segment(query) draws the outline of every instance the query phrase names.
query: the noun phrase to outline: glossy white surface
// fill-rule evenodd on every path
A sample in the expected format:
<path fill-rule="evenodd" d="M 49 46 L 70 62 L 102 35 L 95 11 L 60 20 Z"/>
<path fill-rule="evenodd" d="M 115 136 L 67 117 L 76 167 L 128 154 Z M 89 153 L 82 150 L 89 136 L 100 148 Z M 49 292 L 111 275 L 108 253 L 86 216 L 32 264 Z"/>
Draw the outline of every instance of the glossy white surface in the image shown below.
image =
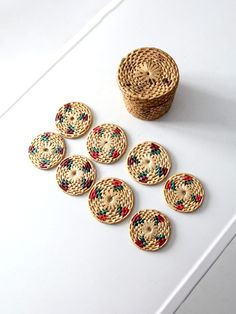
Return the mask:
<path fill-rule="evenodd" d="M 234 262 L 236 257 L 236 237 L 226 249 L 206 275 L 199 283 L 190 295 L 180 307 L 175 314 L 188 314 L 211 313 L 218 314 L 227 313 L 231 314 L 235 313 L 235 307 L 236 303 L 235 298 L 235 292 L 234 288 L 236 285 L 236 275 L 235 266 Z"/>
<path fill-rule="evenodd" d="M 38 1 L 24 0 L 19 1 L 15 0 L 1 0 L 0 5 L 0 41 L 1 45 L 0 56 L 0 79 L 1 91 L 0 114 L 6 110 L 46 69 L 52 63 L 55 53 L 71 39 L 71 37 L 75 36 L 91 18 L 109 2 L 109 0 L 84 0 L 42 0 Z"/>
<path fill-rule="evenodd" d="M 234 219 L 235 147 L 236 141 L 235 112 L 235 43 L 233 39 L 235 26 L 233 1 L 214 2 L 214 11 L 209 3 L 183 0 L 179 2 L 150 0 L 143 2 L 127 0 L 113 12 L 52 70 L 19 102 L 0 120 L 1 144 L 4 151 L 1 155 L 2 177 L 0 184 L 1 195 L 0 246 L 1 258 L 0 262 L 1 292 L 0 313 L 8 313 L 94 313 L 155 313 L 177 288 L 184 290 L 181 284 L 186 278 L 190 287 L 195 284 L 190 275 L 197 273 L 198 265 L 203 266 L 207 251 L 211 254 L 212 245 L 224 228 L 227 239 L 227 224 Z M 147 207 L 161 210 L 170 217 L 173 225 L 172 240 L 160 252 L 149 254 L 136 249 L 128 238 L 128 221 L 116 226 L 107 226 L 100 224 L 90 215 L 87 204 L 87 196 L 73 198 L 66 195 L 59 190 L 55 182 L 55 171 L 43 172 L 34 168 L 28 160 L 27 149 L 32 137 L 41 131 L 54 129 L 54 116 L 59 105 L 71 100 L 80 100 L 90 105 L 94 113 L 94 124 L 109 121 L 118 123 L 127 131 L 130 149 L 136 143 L 145 139 L 153 139 L 164 145 L 171 153 L 173 164 L 171 173 L 183 171 L 191 172 L 201 179 L 206 189 L 206 198 L 202 209 L 191 215 L 182 215 L 169 209 L 165 204 L 162 193 L 163 185 L 152 187 L 143 187 L 130 178 L 125 168 L 124 157 L 114 166 L 97 165 L 98 178 L 111 175 L 123 178 L 133 187 L 136 195 L 135 210 Z M 176 60 L 180 69 L 181 81 L 172 110 L 159 121 L 149 122 L 137 120 L 126 113 L 116 81 L 116 70 L 120 60 L 128 51 L 141 46 L 157 46 L 169 52 Z M 77 153 L 86 154 L 85 137 L 74 141 L 68 140 L 68 154 Z"/>

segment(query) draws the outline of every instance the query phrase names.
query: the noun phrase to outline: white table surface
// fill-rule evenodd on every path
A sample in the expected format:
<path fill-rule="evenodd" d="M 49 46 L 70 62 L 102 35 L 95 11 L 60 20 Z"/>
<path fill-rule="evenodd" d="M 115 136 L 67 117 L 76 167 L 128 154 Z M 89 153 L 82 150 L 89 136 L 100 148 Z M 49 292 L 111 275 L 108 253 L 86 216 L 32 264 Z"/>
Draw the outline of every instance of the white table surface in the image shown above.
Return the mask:
<path fill-rule="evenodd" d="M 1 88 L 0 111 L 0 115 L 20 97 L 38 78 L 51 64 L 55 59 L 55 53 L 61 54 L 60 49 L 65 45 L 69 45 L 71 38 L 81 31 L 86 24 L 110 1 L 108 0 L 66 0 L 42 0 L 38 1 L 24 0 L 0 0 L 0 7 L 0 82 Z"/>
<path fill-rule="evenodd" d="M 236 123 L 235 61 L 234 20 L 235 3 L 231 1 L 209 3 L 189 1 L 142 1 L 126 0 L 107 17 L 8 112 L 0 121 L 2 152 L 0 160 L 2 166 L 1 195 L 0 244 L 1 259 L 0 264 L 1 294 L 0 313 L 109 313 L 151 313 L 162 311 L 168 313 L 176 307 L 208 267 L 223 245 L 232 237 L 235 218 L 234 206 Z M 117 176 L 127 181 L 135 191 L 136 200 L 134 212 L 142 208 L 157 208 L 169 216 L 173 226 L 172 239 L 160 252 L 152 254 L 139 251 L 129 240 L 128 221 L 116 226 L 106 226 L 93 219 L 87 207 L 87 196 L 69 197 L 59 190 L 55 181 L 55 170 L 44 172 L 35 169 L 28 160 L 27 149 L 32 137 L 43 131 L 54 130 L 54 117 L 59 105 L 72 100 L 80 100 L 90 105 L 94 113 L 94 123 L 113 122 L 120 124 L 128 134 L 129 148 L 142 140 L 151 139 L 162 143 L 171 153 L 173 164 L 172 173 L 186 171 L 193 173 L 205 184 L 206 198 L 201 210 L 191 215 L 185 215 L 172 211 L 166 206 L 162 193 L 163 185 L 152 187 L 143 187 L 130 178 L 125 168 L 124 157 L 114 166 L 97 165 L 98 177 Z M 157 46 L 170 53 L 179 65 L 181 76 L 181 82 L 171 111 L 160 120 L 152 122 L 140 121 L 127 114 L 116 81 L 116 70 L 121 58 L 132 49 L 140 46 Z M 86 136 L 77 140 L 67 140 L 69 154 L 79 153 L 88 155 L 85 148 Z"/>

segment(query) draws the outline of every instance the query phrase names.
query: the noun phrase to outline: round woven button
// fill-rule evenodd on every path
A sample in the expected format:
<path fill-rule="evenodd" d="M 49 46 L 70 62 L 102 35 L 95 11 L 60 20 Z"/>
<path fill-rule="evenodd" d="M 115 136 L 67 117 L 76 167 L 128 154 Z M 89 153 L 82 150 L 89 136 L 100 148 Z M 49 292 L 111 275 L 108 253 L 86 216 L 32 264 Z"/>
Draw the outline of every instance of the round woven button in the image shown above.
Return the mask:
<path fill-rule="evenodd" d="M 125 219 L 130 213 L 133 207 L 134 200 L 134 196 L 132 191 L 130 187 L 123 181 L 119 179 L 115 178 L 108 178 L 97 182 L 89 194 L 89 206 L 91 211 L 95 218 L 96 218 L 101 222 L 109 224 L 114 224 L 119 222 Z"/>
<path fill-rule="evenodd" d="M 59 164 L 63 157 L 65 153 L 65 143 L 62 137 L 58 134 L 51 132 L 45 132 L 38 135 L 31 143 L 28 150 L 29 157 L 33 164 L 40 169 L 49 169 L 54 167 Z"/>
<path fill-rule="evenodd" d="M 149 185 L 153 185 L 158 183 L 162 181 L 168 174 L 171 167 L 171 163 L 170 158 L 166 150 L 159 144 L 152 142 L 147 141 L 142 143 L 141 143 L 134 147 L 129 153 L 127 160 L 127 164 L 128 170 L 132 177 L 137 181 L 142 184 Z"/>
<path fill-rule="evenodd" d="M 204 191 L 203 187 L 201 183 L 197 178 L 190 174 L 180 173 L 181 174 L 176 174 L 171 177 L 166 181 L 164 189 L 164 193 L 167 204 L 173 209 L 180 212 L 190 212 L 194 211 L 199 208 L 202 203 L 204 195 Z"/>
<path fill-rule="evenodd" d="M 78 195 L 83 194 L 89 190 L 95 181 L 96 175 L 96 171 L 93 165 L 89 159 L 85 157 L 79 155 L 75 155 L 66 158 L 58 165 L 57 170 L 56 176 L 57 182 L 59 186 L 62 190 L 68 194 L 73 195 Z"/>
<path fill-rule="evenodd" d="M 91 130 L 88 136 L 87 141 L 87 148 L 89 153 L 92 158 L 98 162 L 103 163 L 112 163 L 119 159 L 125 152 L 127 147 L 127 139 L 124 131 L 118 126 L 114 124 L 102 124 L 97 126 Z"/>
<path fill-rule="evenodd" d="M 78 102 L 72 102 L 64 105 L 60 107 L 58 113 L 57 113 L 55 118 L 56 126 L 61 135 L 67 138 L 77 138 L 87 132 L 91 125 L 92 121 L 92 114 L 90 109 L 85 104 Z"/>
<path fill-rule="evenodd" d="M 169 238 L 171 229 L 169 219 L 165 215 L 158 211 L 153 209 L 147 209 L 145 210 L 141 210 L 134 215 L 130 222 L 130 235 L 133 242 L 140 248 L 144 250 L 151 251 L 155 251 L 159 249 L 165 245 Z"/>

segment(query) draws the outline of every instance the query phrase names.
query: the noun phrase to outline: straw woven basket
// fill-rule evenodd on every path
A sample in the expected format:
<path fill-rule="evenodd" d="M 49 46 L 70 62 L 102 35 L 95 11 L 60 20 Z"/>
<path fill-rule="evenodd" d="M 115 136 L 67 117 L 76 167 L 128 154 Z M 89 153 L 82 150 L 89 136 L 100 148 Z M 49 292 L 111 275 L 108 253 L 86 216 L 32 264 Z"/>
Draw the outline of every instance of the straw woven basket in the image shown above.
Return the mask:
<path fill-rule="evenodd" d="M 118 81 L 120 89 L 123 95 L 124 101 L 129 112 L 134 116 L 140 119 L 147 120 L 152 120 L 160 118 L 163 115 L 170 109 L 179 81 L 179 73 L 178 68 L 174 60 L 165 52 L 156 48 L 141 48 L 133 51 L 123 58 L 119 66 L 118 73 Z"/>

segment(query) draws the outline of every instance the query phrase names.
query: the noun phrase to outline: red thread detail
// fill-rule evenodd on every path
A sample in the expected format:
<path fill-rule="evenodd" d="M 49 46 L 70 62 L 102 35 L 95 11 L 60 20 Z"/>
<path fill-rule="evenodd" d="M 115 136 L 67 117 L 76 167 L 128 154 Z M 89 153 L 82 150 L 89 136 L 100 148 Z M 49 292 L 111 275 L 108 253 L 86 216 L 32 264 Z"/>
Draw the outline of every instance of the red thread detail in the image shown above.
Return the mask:
<path fill-rule="evenodd" d="M 142 248 L 144 247 L 144 245 L 142 241 L 138 239 L 136 239 L 135 244 Z"/>
<path fill-rule="evenodd" d="M 94 133 L 99 134 L 101 130 L 101 127 L 98 126 L 93 129 Z"/>
<path fill-rule="evenodd" d="M 124 217 L 128 214 L 129 210 L 127 207 L 123 207 L 125 208 L 122 208 L 122 217 Z"/>
<path fill-rule="evenodd" d="M 89 195 L 90 200 L 94 200 L 96 197 L 96 189 L 95 189 L 91 191 Z"/>
<path fill-rule="evenodd" d="M 98 215 L 98 219 L 103 220 L 101 221 L 105 221 L 107 219 L 107 215 L 103 214 L 99 214 L 101 215 Z"/>
<path fill-rule="evenodd" d="M 165 185 L 165 189 L 170 190 L 171 188 L 171 182 L 169 181 L 167 181 Z"/>
<path fill-rule="evenodd" d="M 162 238 L 158 240 L 157 243 L 159 246 L 159 247 L 163 245 L 166 241 L 166 239 L 164 238 Z"/>
<path fill-rule="evenodd" d="M 184 178 L 185 181 L 192 181 L 193 179 L 193 177 L 188 175 L 185 175 Z"/>
<path fill-rule="evenodd" d="M 158 215 L 157 218 L 158 218 L 158 222 L 164 222 L 164 218 L 160 215 Z"/>
<path fill-rule="evenodd" d="M 182 210 L 184 209 L 184 205 L 183 204 L 179 204 L 175 206 L 177 208 L 175 209 Z"/>
<path fill-rule="evenodd" d="M 113 179 L 112 181 L 112 185 L 115 186 L 121 186 L 122 185 L 122 181 L 121 181 L 117 179 Z"/>
<path fill-rule="evenodd" d="M 99 153 L 95 151 L 91 151 L 89 152 L 92 158 L 97 159 L 99 155 Z"/>
<path fill-rule="evenodd" d="M 112 158 L 116 158 L 121 154 L 116 150 L 114 150 L 112 154 Z"/>
<path fill-rule="evenodd" d="M 200 202 L 202 200 L 202 196 L 200 194 L 196 194 L 198 195 L 195 195 L 195 198 L 196 202 Z"/>

